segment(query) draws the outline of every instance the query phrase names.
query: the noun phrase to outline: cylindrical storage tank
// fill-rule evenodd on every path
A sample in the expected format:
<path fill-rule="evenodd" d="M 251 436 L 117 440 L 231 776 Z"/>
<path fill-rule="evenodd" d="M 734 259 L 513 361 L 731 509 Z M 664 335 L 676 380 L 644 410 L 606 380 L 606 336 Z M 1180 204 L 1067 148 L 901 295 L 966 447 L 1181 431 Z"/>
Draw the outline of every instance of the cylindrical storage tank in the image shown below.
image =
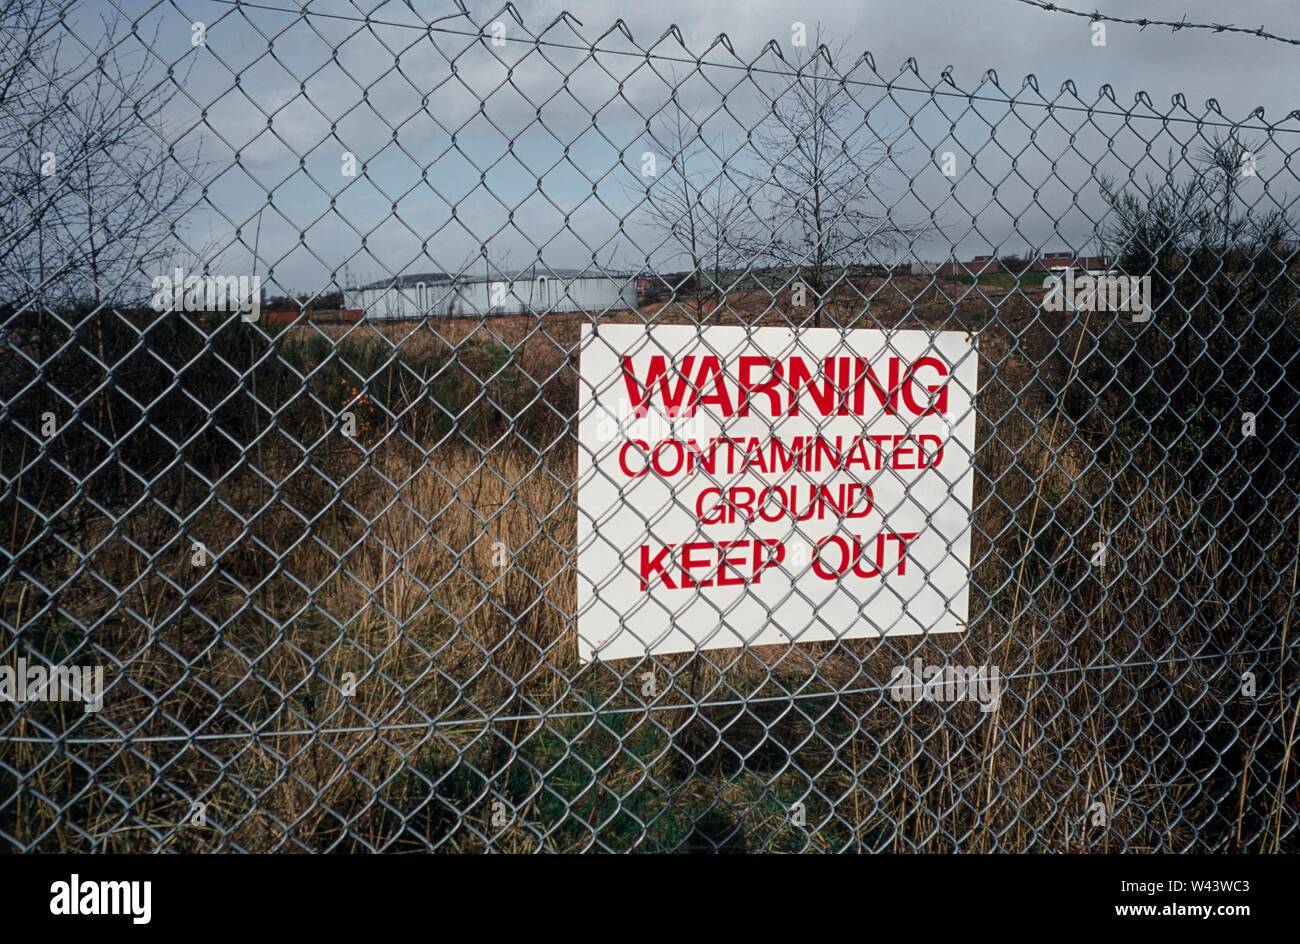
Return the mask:
<path fill-rule="evenodd" d="M 636 309 L 636 290 L 634 280 L 629 277 L 600 275 L 596 276 L 542 276 L 524 278 L 481 280 L 465 283 L 462 287 L 466 315 L 543 314 L 549 312 L 586 312 L 601 313 L 607 311 Z"/>
<path fill-rule="evenodd" d="M 390 280 L 382 280 L 345 291 L 347 307 L 362 310 L 364 319 L 372 320 L 414 320 L 445 314 L 447 294 L 453 290 L 447 277 L 439 272 L 431 274 L 405 276 Z"/>
<path fill-rule="evenodd" d="M 532 274 L 456 280 L 439 277 L 408 276 L 388 282 L 378 282 L 345 292 L 349 308 L 359 308 L 369 320 L 405 320 L 453 317 L 483 318 L 493 315 L 507 315 L 576 312 L 604 313 L 608 311 L 636 309 L 637 293 L 634 277 L 615 274 L 561 272 L 557 274 Z"/>
<path fill-rule="evenodd" d="M 557 301 L 555 310 L 600 312 L 635 308 L 636 292 L 634 280 L 629 277 L 613 276 L 581 276 L 565 281 L 563 295 Z"/>

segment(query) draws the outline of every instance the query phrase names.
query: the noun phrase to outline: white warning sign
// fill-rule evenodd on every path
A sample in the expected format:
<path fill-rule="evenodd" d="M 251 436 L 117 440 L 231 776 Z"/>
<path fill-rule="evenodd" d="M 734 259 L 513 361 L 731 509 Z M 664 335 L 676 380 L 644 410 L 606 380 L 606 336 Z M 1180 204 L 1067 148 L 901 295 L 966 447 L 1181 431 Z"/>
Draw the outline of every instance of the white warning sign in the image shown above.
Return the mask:
<path fill-rule="evenodd" d="M 816 642 L 844 638 L 963 631 L 967 620 L 978 356 L 968 334 L 951 332 L 617 325 L 583 326 L 580 357 L 578 500 L 578 635 L 582 661 L 743 646 Z"/>

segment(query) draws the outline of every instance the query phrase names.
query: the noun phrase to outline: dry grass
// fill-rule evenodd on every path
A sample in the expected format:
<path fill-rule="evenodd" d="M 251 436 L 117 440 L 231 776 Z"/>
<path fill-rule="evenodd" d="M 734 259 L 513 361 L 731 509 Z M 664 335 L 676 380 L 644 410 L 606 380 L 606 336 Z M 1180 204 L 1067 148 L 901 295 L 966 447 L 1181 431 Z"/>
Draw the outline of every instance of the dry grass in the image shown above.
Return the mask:
<path fill-rule="evenodd" d="M 1079 323 L 1051 332 L 1014 299 L 1003 302 L 996 325 L 978 295 L 955 307 L 944 297 L 971 291 L 955 283 L 906 299 L 896 279 L 862 315 L 859 299 L 842 299 L 864 326 L 981 327 L 981 392 L 970 631 L 961 636 L 766 647 L 580 668 L 574 640 L 575 446 L 568 433 L 539 455 L 512 434 L 476 442 L 455 437 L 427 455 L 410 442 L 369 429 L 368 453 L 352 446 L 307 456 L 271 443 L 256 460 L 269 482 L 244 466 L 188 506 L 184 535 L 163 503 L 144 502 L 117 525 L 93 516 L 63 559 L 58 600 L 15 572 L 0 590 L 6 619 L 40 645 L 89 624 L 98 649 L 130 667 L 110 688 L 103 712 L 74 726 L 77 742 L 58 750 L 39 740 L 77 719 L 29 712 L 0 753 L 24 784 L 0 824 L 21 846 L 48 849 L 444 849 L 721 848 L 1045 851 L 1179 849 L 1260 851 L 1295 846 L 1296 777 L 1279 763 L 1295 736 L 1276 689 L 1253 702 L 1237 697 L 1240 671 L 1267 665 L 1296 679 L 1293 655 L 1270 634 L 1290 613 L 1279 585 L 1295 547 L 1265 533 L 1249 566 L 1204 520 L 1202 506 L 1152 454 L 1096 462 L 1090 436 L 1053 407 L 1071 349 L 1091 339 Z M 409 358 L 499 343 L 566 416 L 575 412 L 577 317 L 460 323 L 297 327 L 333 337 L 383 334 Z M 932 664 L 948 653 L 957 664 L 995 663 L 1012 679 L 998 711 L 983 715 L 975 705 L 896 704 L 880 690 L 893 666 L 918 654 Z M 713 323 L 784 323 L 789 314 L 743 296 L 713 312 Z M 1098 571 L 1086 565 L 1095 534 L 1111 534 L 1112 567 Z M 660 679 L 655 711 L 643 710 L 640 677 L 650 670 Z M 203 570 L 189 566 L 190 540 L 202 540 L 218 561 Z M 616 319 L 689 320 L 688 308 L 619 315 Z M 1293 512 L 1282 495 L 1273 511 L 1279 532 Z M 790 824 L 793 803 L 805 803 L 808 827 Z M 1091 825 L 1094 803 L 1105 803 L 1108 826 Z M 192 825 L 193 802 L 205 802 L 206 826 Z M 1263 657 L 1231 654 L 1270 645 Z"/>

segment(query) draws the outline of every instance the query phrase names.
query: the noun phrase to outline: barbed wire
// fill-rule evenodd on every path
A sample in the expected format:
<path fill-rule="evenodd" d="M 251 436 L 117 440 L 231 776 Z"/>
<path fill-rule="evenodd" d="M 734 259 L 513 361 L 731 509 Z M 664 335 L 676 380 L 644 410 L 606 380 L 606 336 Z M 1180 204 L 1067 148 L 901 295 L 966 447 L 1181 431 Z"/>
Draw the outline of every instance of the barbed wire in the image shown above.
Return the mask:
<path fill-rule="evenodd" d="M 459 16 L 444 17 L 422 24 L 281 6 L 249 0 L 208 0 L 229 6 L 306 17 L 316 17 L 364 25 L 406 29 L 484 40 L 494 40 L 549 49 L 642 59 L 650 61 L 712 68 L 789 78 L 791 71 L 740 62 L 722 62 L 698 56 L 677 56 L 641 49 L 637 51 L 601 46 L 596 43 L 581 44 L 531 37 L 494 36 L 481 28 L 461 29 L 436 24 Z M 801 78 L 810 81 L 829 81 L 835 84 L 995 104 L 1021 106 L 1129 119 L 1136 118 L 1170 123 L 1243 130 L 1300 133 L 1300 128 L 1287 128 L 1274 123 L 1252 124 L 1158 113 L 1144 114 L 1132 110 L 1019 99 L 1005 93 L 1002 97 L 961 91 L 955 87 L 951 91 L 936 85 L 921 87 L 811 72 L 801 72 Z M 723 32 L 710 46 L 721 44 L 732 50 L 731 40 Z M 677 27 L 672 25 L 663 36 L 676 35 L 685 49 L 685 44 Z M 1036 78 L 1031 73 L 1024 83 L 1038 92 Z M 1300 108 L 1287 113 L 1286 118 L 1300 119 Z M 1143 91 L 1136 94 L 1150 107 L 1149 96 Z M 581 21 L 562 13 L 555 21 L 567 18 L 581 25 Z M 943 72 L 944 79 L 952 84 L 949 65 Z M 1170 99 L 1181 104 L 1183 96 L 1175 94 Z M 774 40 L 764 45 L 764 52 L 773 46 Z M 1067 82 L 1070 91 L 1077 95 L 1072 82 Z M 1263 109 L 1256 108 L 1251 114 L 1259 114 Z M 1001 89 L 994 75 L 994 86 Z M 858 61 L 868 58 L 865 53 Z"/>
<path fill-rule="evenodd" d="M 1300 46 L 1300 40 L 1279 35 L 1266 30 L 1263 26 L 1253 29 L 1230 24 L 1200 23 L 1189 22 L 1184 14 L 1182 21 L 1173 21 L 1153 19 L 1147 17 L 1127 18 L 1104 14 L 1097 10 L 1090 13 L 1065 7 L 1047 0 L 1014 0 L 1017 2 L 1049 12 L 1055 12 L 1088 19 L 1095 22 L 1107 22 L 1138 26 L 1143 29 L 1149 26 L 1170 27 L 1173 32 L 1185 29 L 1207 30 L 1217 33 L 1228 32 L 1249 35 L 1264 39 Z"/>

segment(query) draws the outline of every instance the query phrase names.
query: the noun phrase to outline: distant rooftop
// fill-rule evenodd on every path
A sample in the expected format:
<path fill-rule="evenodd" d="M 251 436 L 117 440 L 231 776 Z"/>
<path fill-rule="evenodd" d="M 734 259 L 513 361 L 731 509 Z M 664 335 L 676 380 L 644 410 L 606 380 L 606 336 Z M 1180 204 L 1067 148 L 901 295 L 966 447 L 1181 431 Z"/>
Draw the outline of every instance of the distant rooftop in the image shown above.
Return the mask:
<path fill-rule="evenodd" d="M 407 274 L 380 279 L 348 290 L 358 290 L 391 287 L 396 287 L 400 288 L 425 283 L 445 282 L 450 280 L 450 275 L 440 272 L 432 272 L 430 273 Z"/>
<path fill-rule="evenodd" d="M 431 284 L 456 282 L 464 284 L 492 281 L 516 281 L 546 278 L 558 278 L 566 280 L 581 278 L 599 278 L 615 280 L 631 279 L 630 275 L 612 270 L 538 266 L 523 269 L 511 270 L 491 270 L 490 275 L 480 270 L 468 272 L 459 277 L 440 272 L 409 274 L 380 279 L 357 287 L 355 290 L 377 289 L 391 287 L 404 288 L 422 283 Z"/>

